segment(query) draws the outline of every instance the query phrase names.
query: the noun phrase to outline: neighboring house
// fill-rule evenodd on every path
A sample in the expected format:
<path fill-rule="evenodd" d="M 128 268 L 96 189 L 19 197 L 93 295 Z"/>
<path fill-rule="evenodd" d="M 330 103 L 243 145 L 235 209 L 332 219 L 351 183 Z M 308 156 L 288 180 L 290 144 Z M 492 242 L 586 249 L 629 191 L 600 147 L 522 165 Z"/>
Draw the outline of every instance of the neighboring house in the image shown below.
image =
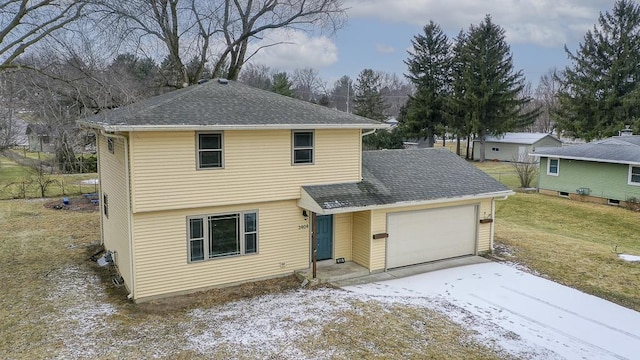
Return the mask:
<path fill-rule="evenodd" d="M 544 133 L 506 133 L 498 137 L 491 136 L 487 136 L 485 140 L 485 160 L 509 161 L 513 161 L 536 151 L 537 148 L 546 147 L 562 147 L 562 142 L 552 135 Z M 480 159 L 480 141 L 477 139 L 473 141 L 473 155 L 472 159 L 476 160 Z"/>
<path fill-rule="evenodd" d="M 101 228 L 104 247 L 114 253 L 114 262 L 133 300 L 138 301 L 293 273 L 311 266 L 315 235 L 317 260 L 355 262 L 372 272 L 445 258 L 488 252 L 492 248 L 495 199 L 504 199 L 513 192 L 447 150 L 400 150 L 361 152 L 364 131 L 386 128 L 382 123 L 225 80 L 217 80 L 181 89 L 98 115 L 80 122 L 83 127 L 95 129 L 97 135 L 100 193 L 102 204 Z"/>
<path fill-rule="evenodd" d="M 538 187 L 541 193 L 616 205 L 626 205 L 626 201 L 632 198 L 640 201 L 640 136 L 620 136 L 589 143 L 558 148 L 538 149 L 532 156 L 540 157 L 540 166 Z"/>
<path fill-rule="evenodd" d="M 26 130 L 26 134 L 28 138 L 29 151 L 34 152 L 55 152 L 55 144 L 53 140 L 53 131 L 51 127 L 47 125 L 41 124 L 28 124 Z"/>

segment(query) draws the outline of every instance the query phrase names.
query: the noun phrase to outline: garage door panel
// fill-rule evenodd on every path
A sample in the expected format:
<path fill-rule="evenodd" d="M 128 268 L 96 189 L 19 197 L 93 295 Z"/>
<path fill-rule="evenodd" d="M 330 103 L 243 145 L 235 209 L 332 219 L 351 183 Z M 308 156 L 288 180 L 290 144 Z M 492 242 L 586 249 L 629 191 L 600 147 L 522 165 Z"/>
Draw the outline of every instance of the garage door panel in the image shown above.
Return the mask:
<path fill-rule="evenodd" d="M 471 205 L 397 213 L 390 213 L 387 217 L 387 228 L 389 235 L 387 242 L 387 268 L 391 268 L 455 257 L 474 254 L 476 249 L 476 241 L 477 235 L 476 228 L 477 218 L 475 205 Z"/>

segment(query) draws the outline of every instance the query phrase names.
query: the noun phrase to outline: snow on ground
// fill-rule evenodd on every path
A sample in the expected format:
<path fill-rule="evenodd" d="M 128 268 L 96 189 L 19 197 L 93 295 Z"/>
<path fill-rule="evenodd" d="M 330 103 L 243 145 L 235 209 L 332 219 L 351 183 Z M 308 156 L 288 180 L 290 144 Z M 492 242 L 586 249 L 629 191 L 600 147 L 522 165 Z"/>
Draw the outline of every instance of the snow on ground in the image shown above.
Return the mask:
<path fill-rule="evenodd" d="M 75 265 L 71 265 L 63 268 L 53 270 L 48 276 L 51 280 L 51 293 L 46 299 L 55 307 L 55 311 L 48 314 L 49 321 L 63 325 L 56 328 L 61 330 L 51 334 L 52 339 L 64 344 L 64 348 L 70 353 L 60 355 L 75 358 L 93 357 L 106 354 L 100 353 L 98 348 L 92 345 L 101 341 L 104 335 L 110 333 L 110 329 L 105 320 L 117 311 L 115 307 L 107 302 L 107 297 L 100 279 L 94 274 Z"/>
<path fill-rule="evenodd" d="M 309 349 L 306 345 L 323 336 L 323 327 L 328 324 L 340 325 L 344 311 L 358 311 L 365 302 L 374 302 L 386 309 L 402 306 L 431 309 L 445 314 L 463 327 L 476 332 L 478 341 L 499 352 L 505 352 L 521 359 L 635 359 L 640 352 L 640 313 L 560 285 L 511 267 L 495 263 L 487 263 L 444 270 L 382 282 L 346 287 L 348 291 L 325 288 L 310 290 L 305 289 L 257 297 L 206 308 L 198 308 L 169 319 L 160 315 L 142 317 L 124 331 L 117 318 L 127 316 L 118 306 L 110 305 L 99 278 L 82 266 L 70 266 L 53 270 L 48 276 L 52 282 L 48 298 L 53 310 L 43 319 L 52 326 L 51 341 L 60 345 L 55 356 L 61 358 L 126 357 L 132 349 L 148 357 L 170 357 L 187 350 L 196 356 L 209 357 L 218 356 L 222 348 L 233 357 L 254 356 L 258 358 L 309 358 Z M 338 349 L 323 349 L 314 353 L 315 360 L 344 357 Z"/>
<path fill-rule="evenodd" d="M 496 263 L 486 263 L 443 270 L 376 283 L 345 287 L 348 291 L 377 296 L 402 297 L 414 297 L 444 302 L 445 311 L 449 317 L 458 322 L 467 325 L 479 322 L 475 329 L 485 336 L 490 336 L 495 329 L 506 334 L 497 338 L 501 347 L 510 352 L 523 354 L 529 352 L 529 357 L 539 358 L 594 359 L 636 359 L 640 353 L 640 313 L 508 266 Z M 547 350 L 537 353 L 536 348 Z"/>
<path fill-rule="evenodd" d="M 99 184 L 99 179 L 86 179 L 88 180 L 83 180 L 82 179 L 81 184 L 86 185 L 95 185 Z"/>
<path fill-rule="evenodd" d="M 239 344 L 238 350 L 253 349 L 254 355 L 264 358 L 277 354 L 279 358 L 305 358 L 304 354 L 295 344 L 295 340 L 309 339 L 319 335 L 323 325 L 340 321 L 337 317 L 340 312 L 352 309 L 352 305 L 344 301 L 336 290 L 320 289 L 316 291 L 301 290 L 284 294 L 267 295 L 209 309 L 196 309 L 191 312 L 192 320 L 189 328 L 200 329 L 188 331 L 186 337 L 190 339 L 190 349 L 200 354 L 214 354 L 221 344 Z M 322 357 L 331 358 L 334 354 L 323 352 Z"/>
<path fill-rule="evenodd" d="M 620 259 L 630 262 L 640 262 L 640 256 L 631 255 L 627 254 L 620 254 L 618 255 Z"/>

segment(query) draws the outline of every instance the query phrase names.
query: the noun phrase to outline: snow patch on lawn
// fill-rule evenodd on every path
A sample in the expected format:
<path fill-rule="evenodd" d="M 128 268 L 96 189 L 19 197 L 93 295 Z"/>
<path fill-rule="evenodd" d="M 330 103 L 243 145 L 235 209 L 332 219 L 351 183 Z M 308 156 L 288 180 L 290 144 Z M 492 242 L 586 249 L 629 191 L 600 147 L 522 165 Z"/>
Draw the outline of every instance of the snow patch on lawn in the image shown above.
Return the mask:
<path fill-rule="evenodd" d="M 84 185 L 95 185 L 99 184 L 99 179 L 88 179 L 86 180 L 82 180 L 80 183 Z"/>
<path fill-rule="evenodd" d="M 329 289 L 319 289 L 315 291 L 300 290 L 283 294 L 268 295 L 246 300 L 239 301 L 208 309 L 198 309 L 191 311 L 192 321 L 185 336 L 190 342 L 189 349 L 203 355 L 213 355 L 221 345 L 229 345 L 229 348 L 245 354 L 248 349 L 252 356 L 263 358 L 277 355 L 278 358 L 303 358 L 307 355 L 297 346 L 296 342 L 307 342 L 320 335 L 323 325 L 338 322 L 337 315 L 342 311 L 353 310 L 352 305 L 344 301 L 345 292 Z M 327 348 L 322 357 L 329 358 L 336 355 Z"/>
<path fill-rule="evenodd" d="M 94 344 L 103 343 L 106 336 L 113 330 L 105 320 L 118 311 L 114 306 L 106 302 L 107 297 L 100 279 L 95 275 L 75 265 L 71 265 L 64 268 L 54 270 L 47 275 L 51 279 L 52 291 L 47 298 L 56 309 L 49 314 L 49 320 L 58 324 L 59 331 L 50 335 L 56 341 L 64 344 L 64 351 L 59 356 L 73 358 L 103 356 L 110 352 L 92 345 Z"/>
<path fill-rule="evenodd" d="M 618 255 L 620 259 L 630 262 L 640 262 L 640 256 L 625 254 L 620 254 Z"/>

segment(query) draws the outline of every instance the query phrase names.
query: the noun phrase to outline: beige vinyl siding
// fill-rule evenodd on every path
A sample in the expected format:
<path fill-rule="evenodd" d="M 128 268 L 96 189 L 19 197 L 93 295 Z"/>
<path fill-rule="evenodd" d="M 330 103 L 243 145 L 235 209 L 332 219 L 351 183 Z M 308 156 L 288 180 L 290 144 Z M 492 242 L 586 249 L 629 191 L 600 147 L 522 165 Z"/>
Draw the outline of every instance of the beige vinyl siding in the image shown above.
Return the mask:
<path fill-rule="evenodd" d="M 353 234 L 352 251 L 353 261 L 362 266 L 369 268 L 370 263 L 371 229 L 371 211 L 362 211 L 360 212 L 356 212 L 352 214 L 353 222 L 353 228 L 352 232 Z"/>
<path fill-rule="evenodd" d="M 224 169 L 196 170 L 196 133 L 192 131 L 176 132 L 142 132 L 132 133 L 131 143 L 132 181 L 135 185 L 134 212 L 139 212 L 274 201 L 300 198 L 300 185 L 360 181 L 360 129 L 334 130 L 315 130 L 314 165 L 292 165 L 291 130 L 224 131 Z"/>
<path fill-rule="evenodd" d="M 131 290 L 132 280 L 129 234 L 130 236 L 129 225 L 128 188 L 126 180 L 125 140 L 114 138 L 114 154 L 110 153 L 107 149 L 107 138 L 103 136 L 98 136 L 98 146 L 100 161 L 100 186 L 101 190 L 100 203 L 100 210 L 102 214 L 103 238 L 105 249 L 115 252 L 115 263 L 120 274 L 123 278 L 126 286 Z M 108 218 L 104 216 L 103 207 L 103 193 L 108 195 Z"/>
<path fill-rule="evenodd" d="M 136 258 L 136 300 L 162 295 L 185 292 L 279 275 L 291 274 L 295 270 L 309 268 L 310 258 L 309 221 L 304 218 L 295 200 L 285 201 L 193 209 L 153 212 L 133 214 Z M 219 214 L 258 210 L 258 254 L 253 254 L 188 263 L 187 217 L 199 215 Z"/>
<path fill-rule="evenodd" d="M 345 213 L 343 214 L 338 214 L 334 215 L 334 258 L 345 258 L 346 261 L 352 261 L 352 250 L 351 246 L 352 240 L 352 213 Z"/>
<path fill-rule="evenodd" d="M 492 229 L 494 225 L 494 221 L 490 223 L 478 224 L 478 234 L 477 253 L 486 253 L 492 251 L 491 246 L 492 241 L 491 237 Z M 494 204 L 494 199 L 485 199 L 480 203 L 479 214 L 479 219 L 487 219 L 491 218 L 492 214 L 492 207 Z"/>
<path fill-rule="evenodd" d="M 396 209 L 387 209 L 383 210 L 373 210 L 371 216 L 371 232 L 372 236 L 368 237 L 371 244 L 371 264 L 370 269 L 371 271 L 384 270 L 386 266 L 386 238 L 378 239 L 374 239 L 372 238 L 373 234 L 387 233 L 386 214 L 389 212 L 396 211 Z"/>
<path fill-rule="evenodd" d="M 481 200 L 473 200 L 415 206 L 411 206 L 388 209 L 381 209 L 372 211 L 371 234 L 383 233 L 387 233 L 387 213 L 412 211 L 464 205 L 479 205 L 479 218 L 489 218 L 491 215 L 491 206 L 494 199 L 483 199 Z M 374 240 L 371 237 L 371 262 L 370 271 L 382 270 L 386 268 L 386 239 L 378 239 Z M 491 242 L 491 229 L 493 223 L 487 224 L 479 224 L 478 231 L 477 251 L 482 252 L 489 251 Z"/>

